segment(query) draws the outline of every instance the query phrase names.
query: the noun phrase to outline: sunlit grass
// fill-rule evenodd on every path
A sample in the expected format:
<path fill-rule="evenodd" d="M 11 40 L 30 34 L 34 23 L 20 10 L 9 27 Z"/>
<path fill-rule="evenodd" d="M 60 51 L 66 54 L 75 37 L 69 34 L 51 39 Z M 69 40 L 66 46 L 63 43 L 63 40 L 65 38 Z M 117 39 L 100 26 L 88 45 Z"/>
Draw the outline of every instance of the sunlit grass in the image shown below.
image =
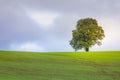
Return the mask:
<path fill-rule="evenodd" d="M 120 78 L 120 53 L 119 51 L 115 51 L 93 52 L 55 52 L 22 52 L 4 51 L 0 51 L 0 80 L 119 80 Z"/>

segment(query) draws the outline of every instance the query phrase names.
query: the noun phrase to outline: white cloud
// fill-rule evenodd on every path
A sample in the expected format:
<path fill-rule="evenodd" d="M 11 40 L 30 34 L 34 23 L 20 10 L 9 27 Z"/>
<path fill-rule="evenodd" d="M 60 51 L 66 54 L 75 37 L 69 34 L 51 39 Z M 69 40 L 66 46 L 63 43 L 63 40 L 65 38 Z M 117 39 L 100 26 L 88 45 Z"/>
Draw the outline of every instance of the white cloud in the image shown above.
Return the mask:
<path fill-rule="evenodd" d="M 105 19 L 105 18 L 100 21 L 102 21 L 101 24 L 105 30 L 106 38 L 104 38 L 109 40 L 106 40 L 106 44 L 108 41 L 113 41 L 114 42 L 118 40 L 120 40 L 120 36 L 118 36 L 120 32 L 119 29 L 120 31 L 120 26 L 119 28 L 120 24 L 118 21 L 120 20 L 118 20 L 113 18 L 109 18 Z"/>
<path fill-rule="evenodd" d="M 14 44 L 10 44 L 11 51 L 12 50 L 25 51 L 44 51 L 45 50 L 42 45 L 41 47 L 38 43 L 34 42 L 26 42 L 28 43 L 16 44 L 12 43 Z"/>
<path fill-rule="evenodd" d="M 119 50 L 120 49 L 119 44 L 120 46 L 119 40 L 120 42 L 120 35 L 119 37 L 120 31 L 119 32 L 120 28 L 119 25 L 120 27 L 120 23 L 117 21 L 120 21 L 116 19 L 111 17 L 105 17 L 107 18 L 103 18 L 97 19 L 100 21 L 98 21 L 100 26 L 102 26 L 105 32 L 105 37 L 102 41 L 102 45 L 99 47 L 100 46 L 96 46 L 92 47 L 92 50 Z"/>
<path fill-rule="evenodd" d="M 31 11 L 27 11 L 28 16 L 31 18 L 37 23 L 41 26 L 45 28 L 45 27 L 49 28 L 47 27 L 54 25 L 54 23 L 55 19 L 59 17 L 59 14 L 52 12 L 45 11 L 41 11 L 29 10 Z"/>

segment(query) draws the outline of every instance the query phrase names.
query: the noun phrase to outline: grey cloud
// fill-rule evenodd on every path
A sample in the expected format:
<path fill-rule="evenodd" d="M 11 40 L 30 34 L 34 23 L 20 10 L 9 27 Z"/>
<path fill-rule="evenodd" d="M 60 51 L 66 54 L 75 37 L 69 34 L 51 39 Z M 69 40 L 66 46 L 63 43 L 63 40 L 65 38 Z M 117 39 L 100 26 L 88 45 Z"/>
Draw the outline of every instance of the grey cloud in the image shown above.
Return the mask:
<path fill-rule="evenodd" d="M 37 24 L 28 17 L 23 10 L 12 5 L 11 6 L 9 5 L 5 5 L 7 6 L 2 6 L 2 9 L 0 9 L 0 18 L 1 16 L 0 21 L 0 35 L 1 39 L 0 40 L 0 44 L 4 44 L 3 43 L 7 45 L 12 42 L 23 42 L 27 40 L 29 41 L 34 40 L 42 40 L 44 33 Z"/>
<path fill-rule="evenodd" d="M 27 7 L 31 9 L 36 9 L 47 10 L 51 10 L 59 12 L 68 13 L 79 13 L 81 15 L 88 14 L 89 16 L 89 14 L 93 15 L 91 14 L 95 15 L 96 13 L 99 14 L 104 14 L 102 15 L 106 14 L 119 13 L 120 13 L 119 9 L 120 7 L 119 5 L 120 1 L 116 0 L 22 0 L 17 2 L 23 5 L 21 6 Z"/>
<path fill-rule="evenodd" d="M 10 48 L 7 46 L 12 43 L 22 43 L 28 41 L 37 41 L 39 42 L 46 47 L 48 51 L 53 51 L 72 50 L 70 46 L 69 45 L 69 41 L 71 38 L 71 30 L 75 28 L 76 22 L 79 18 L 90 17 L 94 17 L 99 19 L 100 17 L 104 17 L 108 16 L 115 17 L 118 19 L 116 20 L 120 20 L 120 4 L 119 6 L 120 1 L 118 0 L 0 0 L 0 49 L 6 49 Z M 61 18 L 56 19 L 55 21 L 55 25 L 51 27 L 51 29 L 47 31 L 45 31 L 37 24 L 26 14 L 26 10 L 50 11 L 59 13 L 62 15 Z"/>

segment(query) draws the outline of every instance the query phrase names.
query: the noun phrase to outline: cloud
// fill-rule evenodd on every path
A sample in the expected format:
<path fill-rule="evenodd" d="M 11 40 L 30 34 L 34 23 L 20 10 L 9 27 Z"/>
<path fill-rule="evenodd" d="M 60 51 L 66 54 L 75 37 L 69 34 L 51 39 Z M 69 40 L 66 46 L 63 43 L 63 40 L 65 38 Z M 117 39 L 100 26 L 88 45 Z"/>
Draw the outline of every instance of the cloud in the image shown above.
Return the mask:
<path fill-rule="evenodd" d="M 10 44 L 10 49 L 13 50 L 26 51 L 45 51 L 45 49 L 43 48 L 44 47 L 35 42 L 26 42 L 28 43 L 23 43 L 19 44 L 21 43 L 15 44 L 16 43 Z"/>
<path fill-rule="evenodd" d="M 44 28 L 45 27 L 46 28 L 47 27 L 48 29 L 49 26 L 53 26 L 55 21 L 55 19 L 59 17 L 59 14 L 52 12 L 46 11 L 32 10 L 28 10 L 27 13 L 29 17 L 33 19 L 33 20 L 39 24 Z"/>
<path fill-rule="evenodd" d="M 119 6 L 120 1 L 118 0 L 90 0 L 92 1 L 86 0 L 0 0 L 0 44 L 0 49 L 19 49 L 24 48 L 29 46 L 34 44 L 41 47 L 45 48 L 45 51 L 69 51 L 73 50 L 69 44 L 69 41 L 72 37 L 72 30 L 75 29 L 76 24 L 77 20 L 82 18 L 91 17 L 97 19 L 98 22 L 100 26 L 102 26 L 105 31 L 106 36 L 103 41 L 102 40 L 103 44 L 101 47 L 97 47 L 92 50 L 115 49 L 120 49 L 118 46 L 120 45 L 119 40 L 120 42 L 120 38 L 118 34 L 120 34 L 119 30 L 120 22 L 119 24 L 120 18 L 120 4 Z M 13 47 L 9 48 L 11 44 Z"/>
<path fill-rule="evenodd" d="M 119 44 L 120 46 L 119 40 L 120 42 L 120 36 L 118 36 L 120 33 L 119 29 L 120 31 L 120 26 L 119 28 L 120 24 L 119 21 L 120 19 L 118 19 L 112 16 L 106 16 L 106 18 L 100 18 L 102 17 L 98 18 L 98 21 L 100 22 L 98 22 L 100 26 L 102 26 L 105 32 L 105 37 L 102 41 L 102 45 L 100 47 L 96 45 L 97 46 L 92 47 L 92 50 L 120 50 Z"/>

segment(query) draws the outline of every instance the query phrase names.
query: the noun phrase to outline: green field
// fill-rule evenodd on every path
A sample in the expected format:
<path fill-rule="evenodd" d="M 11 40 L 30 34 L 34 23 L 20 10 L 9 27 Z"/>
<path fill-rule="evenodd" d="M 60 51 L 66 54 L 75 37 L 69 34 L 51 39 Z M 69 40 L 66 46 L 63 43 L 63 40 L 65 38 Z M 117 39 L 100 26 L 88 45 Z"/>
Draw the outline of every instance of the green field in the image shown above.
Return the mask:
<path fill-rule="evenodd" d="M 4 51 L 0 51 L 0 80 L 120 80 L 120 51 L 116 51 L 92 52 L 53 52 L 22 52 Z"/>

